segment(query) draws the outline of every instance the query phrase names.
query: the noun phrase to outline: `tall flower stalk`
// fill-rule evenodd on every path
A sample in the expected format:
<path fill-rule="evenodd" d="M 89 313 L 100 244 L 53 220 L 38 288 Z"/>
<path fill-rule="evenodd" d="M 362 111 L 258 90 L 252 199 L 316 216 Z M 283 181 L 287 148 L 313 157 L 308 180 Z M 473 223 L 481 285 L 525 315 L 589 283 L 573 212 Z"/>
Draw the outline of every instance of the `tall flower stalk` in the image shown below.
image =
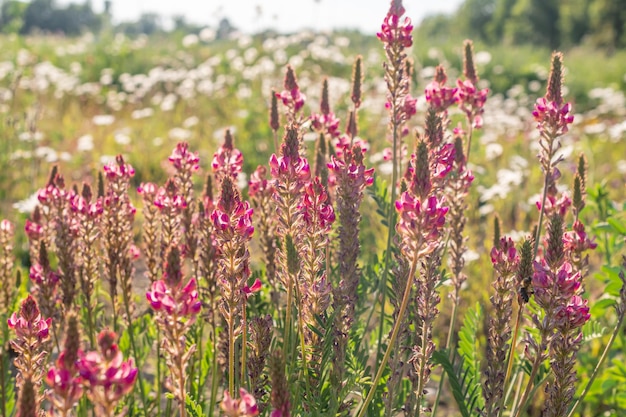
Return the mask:
<path fill-rule="evenodd" d="M 392 0 L 390 8 L 377 36 L 383 42 L 387 61 L 383 64 L 385 72 L 384 76 L 388 91 L 386 106 L 390 114 L 389 129 L 392 145 L 392 171 L 391 202 L 395 201 L 397 194 L 397 182 L 400 177 L 401 161 L 403 150 L 402 137 L 408 133 L 405 126 L 408 119 L 416 113 L 416 100 L 409 94 L 410 80 L 406 73 L 407 61 L 407 55 L 405 49 L 411 47 L 413 42 L 411 33 L 413 28 L 409 17 L 403 17 L 405 11 L 401 0 Z M 379 290 L 382 295 L 377 358 L 380 353 L 384 323 L 386 298 L 386 282 L 391 260 L 391 246 L 393 241 L 394 229 L 389 225 L 386 245 L 385 266 L 383 271 Z M 395 214 L 394 210 L 389 210 L 387 224 L 391 225 L 395 223 Z"/>
<path fill-rule="evenodd" d="M 418 297 L 416 313 L 420 319 L 418 333 L 420 339 L 414 349 L 413 362 L 419 377 L 417 395 L 417 415 L 421 414 L 421 406 L 425 383 L 430 373 L 428 363 L 433 350 L 432 339 L 432 326 L 435 314 L 433 308 L 438 302 L 439 298 L 435 290 L 438 274 L 431 268 L 436 267 L 439 261 L 440 235 L 445 224 L 448 208 L 443 205 L 443 200 L 437 196 L 438 190 L 432 185 L 447 174 L 447 170 L 433 172 L 430 165 L 428 145 L 424 141 L 420 141 L 408 172 L 410 181 L 407 189 L 394 204 L 399 215 L 396 230 L 400 238 L 400 250 L 409 261 L 409 271 L 402 299 L 386 350 L 373 380 L 371 388 L 357 416 L 364 416 L 372 399 L 395 343 L 408 306 L 412 287 L 416 285 Z M 416 278 L 419 266 L 421 271 Z"/>
<path fill-rule="evenodd" d="M 248 245 L 254 231 L 251 220 L 252 210 L 247 202 L 242 201 L 238 190 L 230 177 L 226 176 L 222 179 L 220 196 L 211 217 L 215 231 L 216 241 L 221 250 L 218 260 L 218 278 L 222 296 L 219 308 L 228 326 L 228 356 L 229 392 L 235 394 L 235 342 L 239 334 L 243 335 L 242 348 L 242 369 L 245 370 L 246 340 L 247 327 L 245 315 L 246 302 L 248 294 L 260 288 L 260 281 L 256 281 L 251 287 L 247 286 L 250 274 Z"/>
<path fill-rule="evenodd" d="M 187 333 L 193 324 L 201 308 L 201 304 L 198 298 L 195 278 L 191 278 L 186 284 L 183 280 L 183 274 L 181 270 L 181 256 L 178 247 L 173 245 L 168 252 L 167 261 L 164 267 L 163 279 L 154 282 L 146 295 L 151 307 L 156 313 L 156 321 L 163 336 L 163 348 L 166 353 L 166 362 L 171 374 L 171 378 L 167 379 L 165 385 L 179 402 L 180 417 L 185 417 L 185 404 L 187 375 L 186 370 L 188 362 L 195 349 L 194 345 L 187 347 L 185 342 Z"/>

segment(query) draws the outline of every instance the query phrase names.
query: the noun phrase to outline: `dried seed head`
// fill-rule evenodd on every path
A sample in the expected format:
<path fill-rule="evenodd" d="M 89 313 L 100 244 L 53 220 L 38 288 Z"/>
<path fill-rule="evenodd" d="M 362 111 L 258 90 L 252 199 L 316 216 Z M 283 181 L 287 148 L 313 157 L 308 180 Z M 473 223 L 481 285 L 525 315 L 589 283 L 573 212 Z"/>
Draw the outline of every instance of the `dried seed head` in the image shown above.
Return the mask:
<path fill-rule="evenodd" d="M 563 73 L 562 63 L 563 61 L 563 57 L 562 53 L 558 52 L 554 52 L 552 56 L 552 61 L 547 90 L 546 99 L 549 101 L 555 102 L 560 109 L 563 101 L 562 95 Z"/>
<path fill-rule="evenodd" d="M 356 108 L 360 107 L 361 103 L 363 75 L 362 72 L 362 58 L 359 54 L 356 59 L 355 63 L 353 67 L 352 82 L 352 86 L 351 99 L 354 104 Z"/>

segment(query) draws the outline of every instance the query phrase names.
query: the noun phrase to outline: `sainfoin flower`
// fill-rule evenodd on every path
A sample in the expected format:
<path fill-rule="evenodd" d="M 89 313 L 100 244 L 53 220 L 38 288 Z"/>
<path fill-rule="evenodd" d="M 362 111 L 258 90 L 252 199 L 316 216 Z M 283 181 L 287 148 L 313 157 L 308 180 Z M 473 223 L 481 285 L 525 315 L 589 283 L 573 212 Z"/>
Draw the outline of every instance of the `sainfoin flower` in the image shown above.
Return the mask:
<path fill-rule="evenodd" d="M 401 1 L 393 1 L 385 19 L 381 27 L 381 31 L 377 33 L 377 37 L 383 42 L 387 44 L 392 44 L 397 43 L 407 48 L 412 46 L 412 34 L 413 26 L 409 17 L 402 18 L 405 12 L 405 10 L 402 5 Z"/>
<path fill-rule="evenodd" d="M 152 285 L 150 291 L 146 292 L 146 297 L 150 303 L 151 307 L 156 311 L 162 311 L 168 315 L 172 315 L 194 318 L 200 312 L 201 304 L 198 298 L 198 293 L 196 287 L 196 281 L 193 277 L 182 289 L 172 288 L 167 285 L 164 280 L 155 281 Z"/>
<path fill-rule="evenodd" d="M 116 343 L 117 337 L 115 333 L 109 330 L 103 330 L 98 336 L 99 351 L 88 352 L 81 357 L 77 364 L 79 373 L 85 382 L 88 396 L 105 415 L 112 415 L 119 401 L 132 390 L 138 376 L 138 370 L 131 359 L 124 361 L 122 353 Z"/>
<path fill-rule="evenodd" d="M 259 415 L 259 410 L 255 398 L 244 389 L 240 388 L 239 394 L 240 394 L 238 399 L 232 398 L 226 390 L 221 404 L 221 408 L 225 415 L 229 417 L 254 417 Z"/>

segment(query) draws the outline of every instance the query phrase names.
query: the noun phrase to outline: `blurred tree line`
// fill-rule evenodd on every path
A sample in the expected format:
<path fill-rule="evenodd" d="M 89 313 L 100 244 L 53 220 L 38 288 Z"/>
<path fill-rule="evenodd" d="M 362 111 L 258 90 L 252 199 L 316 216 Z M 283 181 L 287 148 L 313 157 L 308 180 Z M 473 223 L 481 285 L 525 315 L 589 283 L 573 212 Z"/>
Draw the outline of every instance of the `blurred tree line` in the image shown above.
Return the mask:
<path fill-rule="evenodd" d="M 0 32 L 25 34 L 40 33 L 56 33 L 71 36 L 78 35 L 86 31 L 97 33 L 106 28 L 132 36 L 142 34 L 150 35 L 165 32 L 163 21 L 157 13 L 144 13 L 135 21 L 118 23 L 114 28 L 111 23 L 111 14 L 112 0 L 105 1 L 105 10 L 101 13 L 96 13 L 93 9 L 91 1 L 87 0 L 65 6 L 59 5 L 53 0 L 0 0 Z M 198 33 L 204 26 L 198 25 L 188 22 L 184 16 L 174 16 L 172 20 L 171 31 L 185 33 Z M 220 23 L 217 31 L 218 37 L 227 35 L 235 29 L 225 17 Z"/>
<path fill-rule="evenodd" d="M 626 47 L 626 0 L 465 0 L 454 15 L 436 15 L 425 18 L 419 29 L 424 36 L 443 38 L 454 36 L 469 36 L 491 44 L 501 43 L 510 44 L 530 44 L 552 48 L 566 48 L 584 43 L 611 51 Z"/>

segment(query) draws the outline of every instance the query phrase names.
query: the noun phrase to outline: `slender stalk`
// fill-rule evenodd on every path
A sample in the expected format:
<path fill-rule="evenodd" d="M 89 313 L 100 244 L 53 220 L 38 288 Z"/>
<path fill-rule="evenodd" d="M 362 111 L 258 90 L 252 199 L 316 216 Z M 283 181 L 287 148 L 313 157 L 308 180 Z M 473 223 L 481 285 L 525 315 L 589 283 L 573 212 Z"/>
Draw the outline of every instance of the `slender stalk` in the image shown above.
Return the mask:
<path fill-rule="evenodd" d="M 3 417 L 7 417 L 6 410 L 6 393 L 5 388 L 6 390 L 5 383 L 5 361 L 6 353 L 2 346 L 2 351 L 0 354 L 0 409 Z"/>
<path fill-rule="evenodd" d="M 376 359 L 377 360 L 380 355 L 382 344 L 382 337 L 384 330 L 386 295 L 386 282 L 389 271 L 391 260 L 391 251 L 392 241 L 395 230 L 394 226 L 395 222 L 395 211 L 393 207 L 396 197 L 396 184 L 398 180 L 397 162 L 398 140 L 397 124 L 393 124 L 393 162 L 394 166 L 392 172 L 391 197 L 391 204 L 389 211 L 387 222 L 388 226 L 388 231 L 386 247 L 384 267 L 379 290 L 382 294 L 380 319 Z M 394 105 L 394 112 L 392 117 L 396 118 L 397 110 Z"/>
<path fill-rule="evenodd" d="M 411 287 L 416 270 L 420 251 L 419 248 L 415 251 L 408 277 L 407 282 L 402 301 L 392 332 L 388 345 L 381 362 L 379 365 L 378 370 L 372 382 L 372 386 L 357 416 L 358 417 L 363 417 L 369 404 L 372 400 L 379 381 L 383 373 L 401 326 L 411 293 Z"/>
<path fill-rule="evenodd" d="M 244 301 L 242 304 L 242 323 L 241 327 L 242 331 L 242 336 L 241 359 L 241 380 L 240 384 L 247 387 L 247 380 L 246 375 L 247 377 L 246 366 L 246 355 L 247 333 L 246 306 L 246 301 L 244 297 Z"/>
<path fill-rule="evenodd" d="M 300 307 L 298 313 L 300 340 L 302 360 L 302 364 L 305 381 L 305 392 L 309 401 L 312 399 L 310 383 L 308 363 L 306 355 L 306 349 L 304 335 L 304 325 L 303 318 L 301 310 L 302 302 L 302 298 L 299 289 L 298 285 L 295 285 L 296 292 L 296 296 L 298 300 L 298 304 Z M 313 407 L 313 412 L 315 412 L 315 407 Z"/>
<path fill-rule="evenodd" d="M 186 394 L 184 380 L 185 364 L 183 361 L 183 354 L 178 355 L 178 371 L 180 380 L 179 387 L 179 397 L 180 395 L 179 409 L 180 417 L 185 417 L 186 413 L 185 402 L 185 398 Z M 183 347 L 184 350 L 184 344 Z M 176 335 L 179 336 L 181 335 Z"/>
<path fill-rule="evenodd" d="M 234 382 L 235 376 L 235 370 L 234 366 L 235 358 L 235 348 L 234 325 L 234 321 L 232 316 L 228 319 L 229 331 L 229 393 L 232 397 L 236 394 L 234 392 L 235 380 Z"/>
<path fill-rule="evenodd" d="M 547 194 L 549 183 L 549 172 L 545 175 L 542 200 L 540 214 L 535 237 L 534 248 L 534 252 L 533 259 L 536 257 L 538 249 L 541 233 L 542 223 L 544 215 L 545 209 L 545 203 L 547 198 Z M 550 162 L 548 169 L 552 168 Z"/>
<path fill-rule="evenodd" d="M 162 394 L 161 379 L 161 355 L 160 351 L 161 337 L 160 331 L 157 327 L 157 352 L 156 375 L 156 381 L 157 385 L 156 390 L 156 397 L 157 415 L 161 415 L 161 398 Z"/>
<path fill-rule="evenodd" d="M 293 284 L 291 274 L 289 274 L 288 282 L 287 295 L 287 304 L 285 324 L 283 342 L 286 348 L 285 353 L 286 356 L 289 356 L 291 349 L 287 347 L 290 346 L 289 339 L 290 341 L 291 326 L 292 326 L 291 322 L 292 318 L 291 316 L 292 304 L 292 300 L 293 296 L 292 291 Z"/>
<path fill-rule="evenodd" d="M 136 363 L 137 369 L 141 369 L 139 362 L 139 357 L 137 351 L 134 335 L 134 328 L 130 313 L 129 301 L 128 297 L 131 296 L 125 292 L 123 292 L 124 302 L 125 309 L 128 320 L 128 330 L 129 338 L 131 346 Z M 148 406 L 146 396 L 144 389 L 141 372 L 137 372 L 137 382 L 139 386 L 139 390 L 144 412 L 144 415 L 148 416 Z"/>
<path fill-rule="evenodd" d="M 620 316 L 612 334 L 597 364 L 592 373 L 590 378 L 585 387 L 583 391 L 568 413 L 567 417 L 572 417 L 574 413 L 577 408 L 582 402 L 588 393 L 604 362 L 608 356 L 608 354 L 615 340 L 620 332 L 623 323 L 624 317 L 624 312 Z"/>
<path fill-rule="evenodd" d="M 213 344 L 212 370 L 211 389 L 211 395 L 209 409 L 209 417 L 213 417 L 216 403 L 218 384 L 217 347 L 218 334 L 214 317 L 212 325 L 213 329 L 213 335 L 214 339 Z"/>
<path fill-rule="evenodd" d="M 514 358 L 514 355 L 517 343 L 517 339 L 521 323 L 521 319 L 523 314 L 523 307 L 524 305 L 520 303 L 518 311 L 512 339 L 511 340 L 511 346 L 509 352 L 507 363 L 508 363 L 504 381 L 505 388 L 511 375 Z M 501 405 L 499 409 L 498 415 L 501 415 L 503 408 Z M 502 405 L 505 398 L 501 398 L 500 403 Z"/>
<path fill-rule="evenodd" d="M 466 155 L 466 161 L 469 161 L 469 157 L 471 148 L 471 142 L 473 133 L 473 129 L 472 122 L 468 117 L 468 141 Z"/>
<path fill-rule="evenodd" d="M 516 417 L 520 416 L 526 402 L 532 389 L 534 384 L 534 380 L 537 374 L 542 361 L 541 359 L 542 355 L 538 353 L 533 365 L 529 379 L 529 381 L 525 389 L 520 401 L 513 409 L 511 416 Z"/>
<path fill-rule="evenodd" d="M 456 319 L 458 307 L 459 299 L 459 292 L 460 288 L 455 288 L 455 293 L 451 316 L 445 348 L 446 350 L 451 349 L 452 341 L 452 336 L 454 329 L 456 325 Z M 440 381 L 432 409 L 431 415 L 432 417 L 436 416 L 437 409 L 441 393 L 445 380 L 446 372 L 442 372 Z M 453 350 L 449 350 L 449 356 L 451 360 L 454 355 Z"/>

